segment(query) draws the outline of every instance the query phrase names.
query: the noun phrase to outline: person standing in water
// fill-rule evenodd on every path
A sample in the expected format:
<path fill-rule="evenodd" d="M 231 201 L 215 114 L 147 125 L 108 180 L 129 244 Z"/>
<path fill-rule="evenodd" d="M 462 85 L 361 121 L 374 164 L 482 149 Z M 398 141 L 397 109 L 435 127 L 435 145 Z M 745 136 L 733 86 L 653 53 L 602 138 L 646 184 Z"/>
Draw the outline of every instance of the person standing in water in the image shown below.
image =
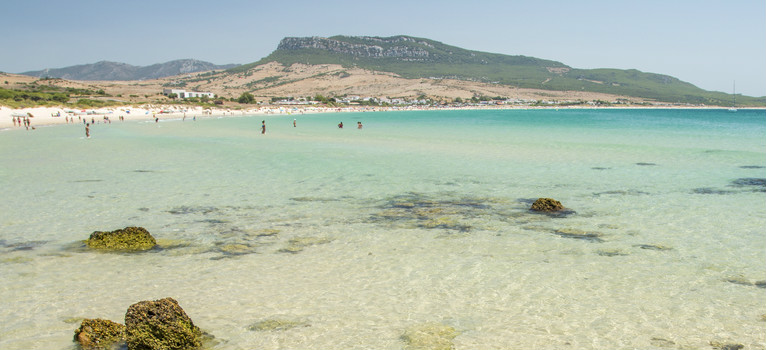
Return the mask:
<path fill-rule="evenodd" d="M 89 124 L 87 123 L 86 122 L 85 129 L 86 138 L 90 138 L 90 133 Z"/>
<path fill-rule="evenodd" d="M 362 123 L 359 121 L 358 124 L 358 129 L 362 129 L 363 127 Z"/>
<path fill-rule="evenodd" d="M 264 119 L 262 122 L 262 128 L 261 126 L 262 132 L 262 134 L 266 134 L 265 133 L 266 128 L 265 121 Z"/>
<path fill-rule="evenodd" d="M 341 122 L 338 124 L 338 128 L 342 129 L 343 127 L 343 122 Z"/>
<path fill-rule="evenodd" d="M 297 121 L 295 118 L 293 122 L 294 127 L 297 127 Z"/>

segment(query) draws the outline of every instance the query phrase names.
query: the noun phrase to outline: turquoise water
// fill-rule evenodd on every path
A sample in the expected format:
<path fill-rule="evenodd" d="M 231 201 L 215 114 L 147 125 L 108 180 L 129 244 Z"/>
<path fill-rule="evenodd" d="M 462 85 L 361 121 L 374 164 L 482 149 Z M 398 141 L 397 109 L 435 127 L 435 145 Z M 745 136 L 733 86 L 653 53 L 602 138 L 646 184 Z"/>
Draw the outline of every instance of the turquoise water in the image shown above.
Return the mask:
<path fill-rule="evenodd" d="M 92 139 L 85 139 L 82 124 L 0 132 L 0 349 L 69 349 L 80 318 L 106 318 L 122 322 L 126 308 L 135 302 L 173 296 L 201 328 L 217 337 L 215 349 L 403 349 L 402 333 L 424 323 L 454 327 L 460 334 L 452 340 L 455 349 L 599 349 L 706 348 L 712 342 L 740 343 L 751 349 L 765 349 L 766 290 L 755 284 L 766 279 L 766 113 L 762 110 L 503 110 L 382 112 L 277 115 L 101 124 L 91 127 Z M 105 254 L 83 251 L 81 242 L 93 232 L 133 226 L 147 227 L 163 248 L 140 254 Z M 554 197 L 575 213 L 561 217 L 531 214 L 527 209 L 537 197 Z M 275 319 L 293 321 L 303 326 L 273 331 L 250 330 L 253 323 Z M 259 134 L 262 119 L 267 125 L 266 135 Z"/>

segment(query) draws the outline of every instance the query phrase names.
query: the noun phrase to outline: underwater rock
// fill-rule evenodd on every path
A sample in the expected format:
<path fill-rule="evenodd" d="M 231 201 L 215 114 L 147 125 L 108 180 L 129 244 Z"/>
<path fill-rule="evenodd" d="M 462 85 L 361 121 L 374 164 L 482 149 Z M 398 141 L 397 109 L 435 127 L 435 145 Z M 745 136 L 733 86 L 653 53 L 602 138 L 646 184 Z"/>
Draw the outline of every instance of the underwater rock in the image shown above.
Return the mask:
<path fill-rule="evenodd" d="M 219 209 L 215 207 L 199 206 L 192 206 L 194 207 L 186 206 L 181 206 L 170 209 L 166 212 L 176 215 L 197 214 L 201 214 L 205 215 L 219 211 Z"/>
<path fill-rule="evenodd" d="M 74 333 L 74 341 L 78 342 L 83 350 L 107 349 L 111 348 L 118 343 L 125 341 L 125 326 L 121 324 L 108 320 L 100 319 L 84 319 L 78 329 Z"/>
<path fill-rule="evenodd" d="M 450 350 L 454 349 L 453 339 L 460 333 L 452 327 L 436 323 L 427 323 L 408 328 L 400 338 L 406 343 L 405 350 Z"/>
<path fill-rule="evenodd" d="M 603 242 L 603 239 L 599 238 L 603 235 L 597 232 L 592 232 L 584 231 L 576 229 L 572 229 L 566 228 L 568 229 L 559 229 L 554 231 L 554 233 L 562 237 L 586 240 L 593 242 Z"/>
<path fill-rule="evenodd" d="M 635 190 L 614 190 L 612 191 L 607 191 L 595 193 L 593 193 L 593 196 L 598 197 L 604 195 L 648 195 L 649 193 L 647 192 Z"/>
<path fill-rule="evenodd" d="M 316 245 L 329 243 L 333 240 L 328 238 L 314 237 L 298 237 L 289 240 L 287 246 L 279 250 L 279 252 L 288 253 L 294 254 L 302 251 L 306 247 Z"/>
<path fill-rule="evenodd" d="M 548 198 L 538 198 L 531 206 L 530 210 L 534 211 L 545 212 L 553 212 L 563 210 L 564 206 L 558 201 L 554 199 Z"/>
<path fill-rule="evenodd" d="M 732 343 L 726 343 L 718 341 L 710 341 L 710 345 L 715 349 L 720 350 L 739 350 L 744 348 L 744 345 L 740 344 Z"/>
<path fill-rule="evenodd" d="M 282 319 L 269 319 L 257 322 L 249 326 L 248 329 L 252 331 L 279 331 L 286 330 L 294 328 L 303 327 L 310 327 L 309 323 L 298 321 L 294 321 Z"/>
<path fill-rule="evenodd" d="M 727 282 L 735 284 L 748 286 L 752 286 L 753 284 L 750 280 L 742 276 L 732 276 L 734 277 L 725 278 L 724 281 Z"/>
<path fill-rule="evenodd" d="M 155 239 L 144 227 L 128 227 L 109 232 L 96 231 L 92 233 L 90 237 L 85 243 L 89 248 L 114 251 L 140 251 L 152 249 L 157 244 Z"/>
<path fill-rule="evenodd" d="M 150 301 L 142 301 L 132 305 L 128 308 L 125 319 L 127 345 L 130 350 L 168 350 L 197 349 L 202 345 L 203 337 L 201 330 L 197 327 L 173 298 L 165 298 L 160 300 Z"/>
<path fill-rule="evenodd" d="M 469 232 L 472 226 L 468 225 L 460 224 L 458 220 L 454 218 L 448 217 L 437 217 L 426 220 L 419 226 L 423 228 L 430 229 L 438 228 L 442 229 L 455 230 L 462 232 Z"/>
<path fill-rule="evenodd" d="M 650 250 L 665 251 L 672 250 L 673 248 L 661 245 L 651 244 L 638 244 L 633 246 L 636 247 L 643 249 Z"/>
<path fill-rule="evenodd" d="M 619 256 L 625 256 L 630 255 L 620 249 L 600 249 L 596 251 L 597 255 L 610 257 Z"/>
<path fill-rule="evenodd" d="M 663 338 L 653 337 L 650 341 L 651 344 L 656 347 L 675 347 L 676 344 L 672 341 Z"/>

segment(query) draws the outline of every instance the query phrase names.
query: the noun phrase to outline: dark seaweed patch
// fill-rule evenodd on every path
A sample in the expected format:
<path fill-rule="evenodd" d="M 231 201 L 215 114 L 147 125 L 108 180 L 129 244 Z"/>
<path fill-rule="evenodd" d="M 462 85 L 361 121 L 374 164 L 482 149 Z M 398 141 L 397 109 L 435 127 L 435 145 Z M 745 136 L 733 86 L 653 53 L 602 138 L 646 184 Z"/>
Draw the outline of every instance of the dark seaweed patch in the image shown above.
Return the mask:
<path fill-rule="evenodd" d="M 635 165 L 642 166 L 655 166 L 658 164 L 654 163 L 642 162 L 637 162 L 639 163 L 635 163 Z"/>
<path fill-rule="evenodd" d="M 215 207 L 195 206 L 181 206 L 170 209 L 166 212 L 176 215 L 197 214 L 202 214 L 204 215 L 216 212 L 220 209 Z"/>
<path fill-rule="evenodd" d="M 719 189 L 709 188 L 696 188 L 692 190 L 692 193 L 697 194 L 709 194 L 720 195 L 731 194 L 735 192 L 733 191 L 723 190 Z"/>
<path fill-rule="evenodd" d="M 82 180 L 75 180 L 71 182 L 76 183 L 91 183 L 98 182 L 102 182 L 105 180 L 99 179 L 84 179 Z"/>
<path fill-rule="evenodd" d="M 761 169 L 766 168 L 766 167 L 762 166 L 754 165 L 743 165 L 745 166 L 741 166 L 738 168 L 747 169 Z"/>
<path fill-rule="evenodd" d="M 648 250 L 665 251 L 672 250 L 673 248 L 661 245 L 649 244 L 638 244 L 633 246 L 639 248 Z"/>
<path fill-rule="evenodd" d="M 732 185 L 736 187 L 744 187 L 751 186 L 766 187 L 766 179 L 762 178 L 741 178 L 732 181 Z"/>
<path fill-rule="evenodd" d="M 379 207 L 380 211 L 369 217 L 372 222 L 394 223 L 398 222 L 411 227 L 430 229 L 438 229 L 462 232 L 469 232 L 473 227 L 465 223 L 463 219 L 489 214 L 492 208 L 490 204 L 494 199 L 482 198 L 468 198 L 464 197 L 456 199 L 439 199 L 416 193 L 410 193 L 389 198 Z"/>
<path fill-rule="evenodd" d="M 139 169 L 137 170 L 133 170 L 133 172 L 138 173 L 153 173 L 157 171 L 152 170 L 145 170 Z"/>
<path fill-rule="evenodd" d="M 294 201 L 301 202 L 327 202 L 340 201 L 340 199 L 335 198 L 331 198 L 311 197 L 294 197 L 289 199 Z"/>
<path fill-rule="evenodd" d="M 601 238 L 602 234 L 595 232 L 587 232 L 578 230 L 568 229 L 564 229 L 562 230 L 555 230 L 554 232 L 555 234 L 565 238 L 570 238 L 584 240 L 592 242 L 600 243 L 605 241 Z"/>
<path fill-rule="evenodd" d="M 48 242 L 46 241 L 29 241 L 13 243 L 8 244 L 3 241 L 3 247 L 7 248 L 11 251 L 25 251 L 32 250 L 41 246 Z"/>
<path fill-rule="evenodd" d="M 766 179 L 762 178 L 739 178 L 731 182 L 731 186 L 739 188 L 745 188 L 755 192 L 766 192 Z"/>
<path fill-rule="evenodd" d="M 607 167 L 593 167 L 590 169 L 595 170 L 608 170 L 612 168 Z"/>
<path fill-rule="evenodd" d="M 603 195 L 647 195 L 650 193 L 636 190 L 615 190 L 613 191 L 607 191 L 595 193 L 593 195 L 597 197 Z"/>

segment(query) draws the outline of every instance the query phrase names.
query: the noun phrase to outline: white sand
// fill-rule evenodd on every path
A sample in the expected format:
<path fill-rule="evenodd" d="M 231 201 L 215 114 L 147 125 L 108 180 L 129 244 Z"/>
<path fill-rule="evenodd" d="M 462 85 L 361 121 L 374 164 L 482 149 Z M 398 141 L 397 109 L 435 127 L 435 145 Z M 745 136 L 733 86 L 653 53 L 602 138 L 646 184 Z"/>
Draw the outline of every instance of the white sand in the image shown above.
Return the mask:
<path fill-rule="evenodd" d="M 0 129 L 17 128 L 24 128 L 23 120 L 29 116 L 30 129 L 41 126 L 70 123 L 83 123 L 83 117 L 86 121 L 105 122 L 105 117 L 113 121 L 118 121 L 122 117 L 126 120 L 150 120 L 156 117 L 160 119 L 171 119 L 200 117 L 246 115 L 269 114 L 306 113 L 334 112 L 339 110 L 334 108 L 304 107 L 296 110 L 291 107 L 280 107 L 276 106 L 263 108 L 235 110 L 220 108 L 204 109 L 198 106 L 189 107 L 169 106 L 116 107 L 93 109 L 79 109 L 55 107 L 43 107 L 16 109 L 0 106 Z M 21 116 L 21 124 L 13 122 Z"/>

